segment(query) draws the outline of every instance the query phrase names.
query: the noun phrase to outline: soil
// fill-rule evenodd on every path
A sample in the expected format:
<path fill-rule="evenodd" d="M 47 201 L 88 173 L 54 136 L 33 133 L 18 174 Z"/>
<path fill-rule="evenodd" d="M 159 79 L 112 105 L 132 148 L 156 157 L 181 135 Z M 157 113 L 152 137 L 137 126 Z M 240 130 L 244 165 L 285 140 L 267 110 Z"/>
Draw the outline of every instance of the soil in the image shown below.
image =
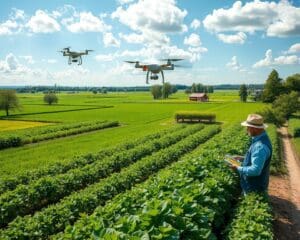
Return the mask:
<path fill-rule="evenodd" d="M 274 222 L 274 229 L 275 239 L 282 240 L 300 240 L 300 162 L 293 150 L 290 141 L 290 136 L 288 135 L 287 128 L 285 127 L 280 129 L 281 136 L 282 136 L 284 152 L 284 157 L 288 170 L 288 176 L 270 176 L 269 194 L 274 214 L 275 221 Z"/>

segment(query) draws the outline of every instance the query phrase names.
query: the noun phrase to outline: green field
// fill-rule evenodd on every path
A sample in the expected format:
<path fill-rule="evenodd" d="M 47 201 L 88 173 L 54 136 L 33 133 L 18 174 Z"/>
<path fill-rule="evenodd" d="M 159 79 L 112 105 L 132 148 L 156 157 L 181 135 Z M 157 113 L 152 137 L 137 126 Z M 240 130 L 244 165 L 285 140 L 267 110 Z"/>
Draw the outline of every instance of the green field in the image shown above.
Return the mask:
<path fill-rule="evenodd" d="M 145 92 L 139 93 L 120 93 L 98 94 L 86 93 L 70 94 L 64 93 L 58 94 L 59 104 L 51 106 L 43 104 L 43 94 L 19 94 L 20 101 L 22 105 L 22 112 L 13 112 L 9 119 L 14 119 L 30 121 L 64 122 L 62 123 L 97 120 L 119 121 L 122 126 L 116 129 L 108 129 L 60 139 L 28 145 L 23 147 L 3 150 L 1 152 L 0 161 L 2 166 L 0 172 L 1 176 L 6 176 L 27 169 L 33 169 L 53 163 L 67 160 L 77 155 L 98 151 L 102 148 L 141 136 L 159 129 L 167 128 L 175 124 L 174 119 L 174 112 L 182 110 L 195 110 L 203 112 L 212 112 L 217 114 L 217 121 L 224 123 L 223 127 L 244 120 L 249 113 L 259 111 L 264 105 L 260 103 L 244 103 L 238 102 L 237 91 L 228 91 L 224 92 L 217 92 L 210 95 L 211 101 L 207 103 L 201 103 L 189 102 L 186 94 L 179 92 L 173 95 L 170 99 L 164 100 L 153 100 L 150 94 Z M 5 117 L 4 110 L 0 116 Z M 3 129 L 2 124 L 0 120 L 0 129 Z M 223 97 L 225 101 L 221 101 Z"/>
<path fill-rule="evenodd" d="M 240 103 L 237 91 L 218 91 L 210 95 L 210 101 L 204 103 L 190 102 L 186 94 L 179 92 L 164 100 L 153 100 L 149 92 L 94 94 L 86 92 L 73 94 L 63 93 L 58 94 L 59 103 L 51 106 L 42 103 L 43 94 L 18 94 L 22 107 L 22 111 L 15 111 L 7 118 L 4 112 L 0 112 L 0 129 L 3 133 L 1 143 L 2 148 L 0 158 L 0 239 L 7 239 L 59 239 L 88 239 L 90 235 L 100 239 L 131 239 L 133 235 L 140 239 L 148 234 L 152 236 L 156 234 L 161 239 L 182 239 L 191 234 L 187 239 L 213 239 L 217 235 L 228 236 L 232 235 L 259 236 L 263 234 L 270 240 L 272 236 L 271 224 L 272 218 L 267 201 L 259 195 L 239 200 L 236 205 L 231 205 L 239 195 L 237 172 L 230 170 L 223 160 L 226 153 L 243 155 L 249 145 L 249 139 L 244 128 L 240 127 L 240 122 L 245 120 L 249 113 L 260 111 L 265 105 L 261 103 L 248 102 Z M 197 111 L 203 113 L 216 115 L 216 124 L 177 124 L 174 117 L 177 111 Z M 255 208 L 259 212 L 264 211 L 262 222 L 251 220 L 251 231 L 246 231 L 240 223 L 255 215 L 251 207 L 258 198 L 261 203 Z M 246 212 L 245 216 L 235 216 L 233 220 L 228 218 L 232 208 Z M 113 127 L 96 129 L 96 125 L 112 123 L 117 123 Z M 272 140 L 276 145 L 276 128 L 270 127 Z M 181 222 L 180 226 L 170 227 L 163 221 Z M 113 214 L 121 207 L 124 215 L 120 220 L 118 214 Z M 24 145 L 13 145 L 19 136 Z M 141 217 L 137 223 L 130 214 L 136 214 Z M 107 219 L 99 226 L 103 213 Z M 33 135 L 37 135 L 38 142 L 30 140 Z M 258 223 L 261 228 L 254 228 Z M 146 209 L 139 208 L 145 204 Z M 278 164 L 279 159 L 272 163 Z M 278 150 L 274 155 L 279 156 Z M 125 225 L 119 222 L 126 221 Z"/>

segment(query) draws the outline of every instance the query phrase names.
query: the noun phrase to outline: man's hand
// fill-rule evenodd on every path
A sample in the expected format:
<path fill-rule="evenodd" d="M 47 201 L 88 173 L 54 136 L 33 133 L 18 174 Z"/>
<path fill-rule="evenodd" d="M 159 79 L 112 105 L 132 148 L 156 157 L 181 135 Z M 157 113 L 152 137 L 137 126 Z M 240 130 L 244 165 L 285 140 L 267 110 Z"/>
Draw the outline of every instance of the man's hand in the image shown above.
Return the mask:
<path fill-rule="evenodd" d="M 238 166 L 231 164 L 230 167 L 232 170 L 237 170 L 237 168 Z"/>

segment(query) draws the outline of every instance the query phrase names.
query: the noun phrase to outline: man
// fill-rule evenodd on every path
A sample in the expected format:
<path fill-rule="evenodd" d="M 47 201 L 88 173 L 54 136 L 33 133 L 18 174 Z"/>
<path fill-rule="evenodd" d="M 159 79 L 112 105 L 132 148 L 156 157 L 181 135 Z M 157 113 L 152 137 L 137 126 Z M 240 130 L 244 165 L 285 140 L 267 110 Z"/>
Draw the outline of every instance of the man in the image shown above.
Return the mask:
<path fill-rule="evenodd" d="M 265 131 L 267 125 L 263 123 L 263 117 L 257 114 L 249 114 L 247 120 L 241 123 L 241 125 L 247 127 L 247 132 L 252 138 L 251 145 L 245 156 L 242 166 L 232 166 L 233 169 L 237 169 L 240 175 L 241 181 L 241 186 L 243 190 L 244 194 L 255 191 L 258 192 L 267 192 L 269 181 L 269 173 L 270 163 L 272 155 L 272 148 L 270 140 Z"/>

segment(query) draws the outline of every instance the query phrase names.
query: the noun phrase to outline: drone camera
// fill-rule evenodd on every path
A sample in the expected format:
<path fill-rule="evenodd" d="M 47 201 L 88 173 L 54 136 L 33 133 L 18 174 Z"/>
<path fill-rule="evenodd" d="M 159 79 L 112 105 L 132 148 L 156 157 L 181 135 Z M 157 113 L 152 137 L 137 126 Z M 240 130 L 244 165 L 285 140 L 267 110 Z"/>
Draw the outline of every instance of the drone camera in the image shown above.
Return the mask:
<path fill-rule="evenodd" d="M 150 79 L 153 80 L 158 80 L 158 75 L 154 75 L 150 76 Z"/>

